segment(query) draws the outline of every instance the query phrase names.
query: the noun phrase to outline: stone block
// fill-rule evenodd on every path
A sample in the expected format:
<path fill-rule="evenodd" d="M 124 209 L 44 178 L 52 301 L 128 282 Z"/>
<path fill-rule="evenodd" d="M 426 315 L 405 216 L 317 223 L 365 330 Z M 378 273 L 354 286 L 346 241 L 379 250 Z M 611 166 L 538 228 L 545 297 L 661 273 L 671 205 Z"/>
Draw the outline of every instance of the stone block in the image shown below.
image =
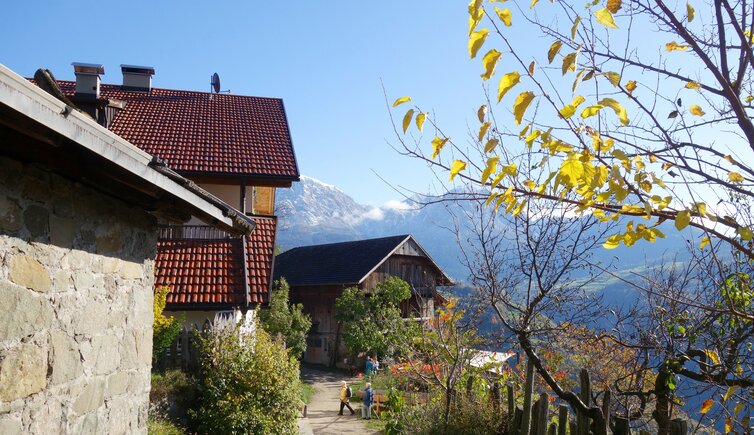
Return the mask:
<path fill-rule="evenodd" d="M 21 344 L 5 352 L 0 361 L 0 401 L 10 401 L 27 397 L 44 389 L 47 384 L 47 349 L 33 344 Z"/>
<path fill-rule="evenodd" d="M 71 276 L 70 270 L 62 269 L 55 273 L 53 280 L 53 291 L 57 293 L 61 293 L 69 291 L 72 287 Z"/>
<path fill-rule="evenodd" d="M 72 246 L 76 236 L 77 226 L 74 220 L 72 219 L 61 217 L 53 214 L 49 216 L 50 242 L 57 246 L 68 248 Z"/>
<path fill-rule="evenodd" d="M 90 380 L 75 400 L 72 408 L 75 413 L 79 415 L 82 415 L 95 410 L 104 404 L 105 382 L 103 378 L 98 377 L 90 379 Z"/>
<path fill-rule="evenodd" d="M 61 264 L 63 268 L 73 271 L 78 270 L 87 270 L 91 260 L 91 254 L 80 250 L 72 250 L 63 257 Z"/>
<path fill-rule="evenodd" d="M 13 435 L 22 434 L 22 422 L 20 417 L 14 416 L 4 416 L 0 418 L 0 434 L 7 435 Z"/>
<path fill-rule="evenodd" d="M 108 377 L 107 386 L 106 397 L 117 396 L 123 394 L 128 390 L 129 380 L 129 374 L 124 371 L 119 371 Z"/>
<path fill-rule="evenodd" d="M 27 422 L 27 427 L 25 427 L 25 432 L 35 434 L 57 434 L 65 432 L 65 428 L 64 407 L 59 396 L 50 394 L 39 404 L 30 409 L 29 418 L 24 417 L 23 420 Z"/>
<path fill-rule="evenodd" d="M 139 367 L 139 360 L 135 336 L 133 331 L 126 331 L 123 338 L 120 343 L 121 369 L 130 369 Z"/>
<path fill-rule="evenodd" d="M 52 284 L 49 274 L 42 264 L 41 264 L 33 258 L 22 254 L 18 254 L 11 257 L 10 261 L 9 274 L 10 280 L 21 286 L 26 287 L 39 292 L 47 292 L 50 288 Z"/>
<path fill-rule="evenodd" d="M 123 239 L 121 233 L 120 226 L 117 224 L 108 223 L 99 226 L 96 231 L 95 238 L 96 249 L 99 254 L 110 254 L 119 251 L 123 246 Z"/>
<path fill-rule="evenodd" d="M 119 276 L 123 279 L 142 279 L 145 275 L 144 269 L 142 264 L 128 261 L 123 261 L 120 265 L 118 272 Z"/>
<path fill-rule="evenodd" d="M 80 270 L 72 273 L 73 282 L 74 286 L 77 291 L 81 293 L 88 292 L 94 287 L 95 280 L 92 271 L 84 270 Z"/>
<path fill-rule="evenodd" d="M 46 208 L 36 205 L 28 205 L 23 213 L 24 223 L 27 229 L 33 238 L 46 238 L 49 234 L 49 212 Z"/>
<path fill-rule="evenodd" d="M 62 331 L 58 330 L 51 331 L 50 344 L 52 349 L 51 362 L 52 372 L 50 382 L 54 385 L 74 379 L 82 375 L 83 371 L 79 346 L 69 335 Z"/>
<path fill-rule="evenodd" d="M 75 328 L 76 334 L 84 334 L 93 335 L 101 332 L 106 328 L 108 307 L 104 302 L 96 301 L 89 301 L 81 312 L 76 323 Z"/>
<path fill-rule="evenodd" d="M 4 196 L 0 196 L 0 231 L 18 231 L 22 226 L 23 221 L 21 208 L 15 201 L 3 195 Z"/>
<path fill-rule="evenodd" d="M 49 301 L 29 291 L 6 282 L 0 281 L 0 325 L 0 341 L 19 339 L 30 335 L 37 331 L 50 327 L 53 319 L 54 311 Z"/>

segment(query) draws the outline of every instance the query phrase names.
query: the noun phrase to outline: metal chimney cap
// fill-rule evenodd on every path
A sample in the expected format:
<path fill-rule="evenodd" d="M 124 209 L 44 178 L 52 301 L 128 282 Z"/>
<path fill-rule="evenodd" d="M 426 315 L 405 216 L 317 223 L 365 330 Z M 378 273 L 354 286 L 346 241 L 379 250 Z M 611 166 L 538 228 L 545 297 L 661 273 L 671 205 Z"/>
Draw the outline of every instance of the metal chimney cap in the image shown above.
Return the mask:
<path fill-rule="evenodd" d="M 104 74 L 105 72 L 103 64 L 86 63 L 78 62 L 74 62 L 71 64 L 74 68 L 75 73 L 82 74 L 86 74 L 95 75 Z"/>
<path fill-rule="evenodd" d="M 146 75 L 154 75 L 155 71 L 154 67 L 146 66 L 132 65 L 124 64 L 120 64 L 122 73 L 141 74 Z"/>

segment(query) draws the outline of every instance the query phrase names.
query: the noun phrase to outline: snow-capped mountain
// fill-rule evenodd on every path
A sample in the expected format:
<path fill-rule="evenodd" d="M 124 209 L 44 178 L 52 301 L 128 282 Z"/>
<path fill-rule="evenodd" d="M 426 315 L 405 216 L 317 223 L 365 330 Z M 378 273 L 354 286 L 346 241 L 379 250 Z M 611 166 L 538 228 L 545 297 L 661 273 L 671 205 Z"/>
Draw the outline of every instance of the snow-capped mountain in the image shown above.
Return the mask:
<path fill-rule="evenodd" d="M 303 175 L 300 182 L 296 183 L 289 189 L 278 189 L 276 203 L 279 220 L 278 244 L 284 249 L 300 246 L 406 234 L 412 234 L 452 279 L 457 282 L 464 282 L 468 273 L 459 259 L 462 254 L 453 231 L 449 230 L 453 225 L 453 214 L 463 217 L 462 208 L 473 206 L 468 202 L 435 203 L 419 208 L 408 203 L 395 201 L 379 207 L 360 204 L 336 187 Z M 689 256 L 684 238 L 689 235 L 679 233 L 667 222 L 661 228 L 668 237 L 653 244 L 639 243 L 630 249 L 622 247 L 615 250 L 597 250 L 592 258 L 605 264 L 619 265 L 619 269 L 643 268 L 646 264 L 662 256 L 669 257 L 677 252 L 680 261 Z"/>

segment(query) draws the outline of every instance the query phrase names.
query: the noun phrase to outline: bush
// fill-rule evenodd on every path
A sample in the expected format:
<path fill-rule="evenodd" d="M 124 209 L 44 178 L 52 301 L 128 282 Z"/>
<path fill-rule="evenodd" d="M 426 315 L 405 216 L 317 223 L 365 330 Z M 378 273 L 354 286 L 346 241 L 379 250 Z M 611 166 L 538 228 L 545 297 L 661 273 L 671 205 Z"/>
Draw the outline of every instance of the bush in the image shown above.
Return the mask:
<path fill-rule="evenodd" d="M 283 344 L 271 339 L 270 335 L 261 328 L 256 328 L 255 334 L 242 334 L 238 326 L 217 329 L 200 339 L 201 359 L 199 385 L 199 409 L 192 413 L 196 421 L 198 431 L 204 433 L 253 433 L 257 434 L 278 433 L 297 433 L 298 400 L 299 396 L 299 369 L 297 360 L 288 354 Z"/>
<path fill-rule="evenodd" d="M 180 370 L 174 369 L 158 373 L 153 373 L 151 378 L 150 401 L 149 415 L 156 425 L 159 423 L 163 425 L 174 424 L 180 427 L 190 428 L 190 422 L 188 410 L 196 408 L 198 392 L 195 379 Z"/>
<path fill-rule="evenodd" d="M 162 355 L 172 344 L 178 336 L 185 318 L 184 316 L 177 317 L 169 316 L 165 316 L 163 312 L 166 304 L 166 297 L 170 290 L 168 286 L 163 286 L 155 290 L 153 305 L 154 315 L 153 330 L 153 353 L 152 360 L 154 366 Z"/>
<path fill-rule="evenodd" d="M 282 336 L 291 354 L 299 359 L 306 350 L 306 338 L 311 326 L 311 317 L 303 313 L 303 306 L 299 304 L 289 304 L 289 285 L 283 277 L 280 281 L 276 281 L 270 297 L 269 308 L 260 310 L 259 317 L 263 328 L 273 337 Z"/>
<path fill-rule="evenodd" d="M 424 434 L 428 435 L 453 433 L 460 435 L 486 433 L 500 433 L 507 421 L 507 416 L 501 412 L 494 412 L 491 403 L 486 399 L 461 395 L 452 408 L 447 428 L 444 424 L 444 399 L 442 395 L 436 395 L 435 399 L 426 404 L 405 405 L 401 400 L 395 411 L 389 412 L 389 419 L 386 425 L 386 434 Z"/>

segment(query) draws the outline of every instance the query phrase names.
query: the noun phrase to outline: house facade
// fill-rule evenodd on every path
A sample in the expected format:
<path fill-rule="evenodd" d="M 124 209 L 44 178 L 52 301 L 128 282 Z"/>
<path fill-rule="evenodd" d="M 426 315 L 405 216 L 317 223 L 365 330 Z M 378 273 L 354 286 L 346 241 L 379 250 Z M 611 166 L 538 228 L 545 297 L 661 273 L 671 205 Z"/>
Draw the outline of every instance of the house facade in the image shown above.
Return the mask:
<path fill-rule="evenodd" d="M 0 434 L 105 433 L 147 433 L 152 342 L 154 272 L 159 222 L 179 223 L 198 220 L 240 238 L 250 232 L 256 223 L 177 175 L 154 166 L 152 156 L 104 128 L 87 115 L 0 65 L 0 298 Z"/>
<path fill-rule="evenodd" d="M 307 348 L 304 358 L 305 362 L 334 366 L 342 363 L 345 349 L 340 336 L 340 326 L 335 318 L 335 301 L 347 287 L 357 287 L 367 291 L 392 276 L 400 278 L 410 284 L 412 297 L 401 306 L 403 317 L 421 320 L 432 318 L 436 301 L 439 297 L 436 287 L 453 285 L 450 279 L 411 235 L 396 236 L 365 240 L 298 247 L 280 254 L 276 257 L 275 279 L 285 278 L 290 286 L 290 299 L 292 303 L 302 303 L 305 312 L 311 316 L 312 326 L 307 342 Z"/>
<path fill-rule="evenodd" d="M 74 64 L 76 81 L 57 81 L 64 94 L 113 132 L 154 156 L 154 166 L 172 172 L 224 202 L 255 223 L 254 231 L 243 237 L 210 226 L 194 218 L 182 225 L 163 221 L 159 231 L 155 269 L 155 286 L 169 286 L 166 311 L 185 315 L 188 326 L 199 328 L 219 316 L 243 313 L 247 322 L 252 322 L 255 308 L 268 302 L 272 279 L 277 221 L 275 214 L 275 193 L 277 188 L 287 188 L 300 178 L 283 102 L 279 99 L 228 94 L 152 88 L 154 68 L 130 65 L 121 65 L 123 80 L 119 85 L 99 83 L 104 70 L 100 65 Z"/>

